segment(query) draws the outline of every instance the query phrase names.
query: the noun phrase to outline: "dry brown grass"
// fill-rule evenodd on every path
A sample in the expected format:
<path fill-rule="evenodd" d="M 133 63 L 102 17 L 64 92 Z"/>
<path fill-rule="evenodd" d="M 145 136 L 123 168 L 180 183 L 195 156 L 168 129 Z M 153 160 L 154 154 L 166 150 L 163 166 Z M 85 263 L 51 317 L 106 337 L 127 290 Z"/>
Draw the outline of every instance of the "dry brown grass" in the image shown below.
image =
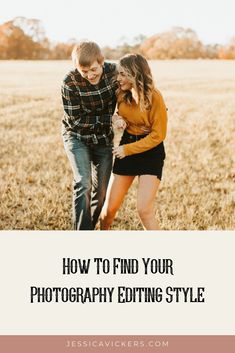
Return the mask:
<path fill-rule="evenodd" d="M 169 125 L 166 143 L 167 157 L 161 187 L 156 201 L 157 213 L 163 229 L 170 230 L 203 230 L 234 229 L 234 180 L 235 174 L 234 165 L 235 69 L 235 61 L 157 61 L 151 63 L 157 85 L 164 95 L 169 111 Z M 60 136 L 60 123 L 62 112 L 60 98 L 60 85 L 64 75 L 70 67 L 70 62 L 27 62 L 1 61 L 0 66 L 0 88 L 1 158 L 0 162 L 1 174 L 0 193 L 1 197 L 0 216 L 0 229 L 63 230 L 71 229 L 71 187 L 72 175 L 63 147 Z M 113 229 L 137 230 L 142 229 L 136 211 L 136 183 L 134 183 L 114 223 Z"/>

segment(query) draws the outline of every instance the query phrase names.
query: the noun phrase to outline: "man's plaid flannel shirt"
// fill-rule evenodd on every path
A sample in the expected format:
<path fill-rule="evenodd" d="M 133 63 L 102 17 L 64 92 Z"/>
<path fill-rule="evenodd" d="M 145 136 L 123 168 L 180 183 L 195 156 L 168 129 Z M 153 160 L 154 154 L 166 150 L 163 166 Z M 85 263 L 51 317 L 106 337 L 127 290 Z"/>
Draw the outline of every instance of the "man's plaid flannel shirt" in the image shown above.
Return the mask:
<path fill-rule="evenodd" d="M 62 122 L 64 131 L 72 134 L 76 134 L 80 139 L 88 143 L 99 144 L 111 144 L 113 139 L 112 118 L 116 104 L 116 97 L 115 92 L 117 88 L 116 73 L 116 65 L 114 64 L 105 62 L 103 66 L 103 73 L 99 82 L 97 85 L 93 85 L 81 76 L 77 69 L 69 72 L 64 79 L 62 87 L 62 98 L 64 110 L 64 114 Z"/>

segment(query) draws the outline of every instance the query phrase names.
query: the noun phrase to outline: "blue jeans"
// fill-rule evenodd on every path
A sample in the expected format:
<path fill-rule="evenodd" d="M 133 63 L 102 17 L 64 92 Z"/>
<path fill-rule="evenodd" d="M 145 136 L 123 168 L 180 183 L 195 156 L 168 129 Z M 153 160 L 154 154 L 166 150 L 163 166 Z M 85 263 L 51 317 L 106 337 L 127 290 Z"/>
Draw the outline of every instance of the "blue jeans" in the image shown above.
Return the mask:
<path fill-rule="evenodd" d="M 94 230 L 103 206 L 105 200 L 106 192 L 112 168 L 112 145 L 106 146 L 108 145 L 87 144 L 74 134 L 72 133 L 64 133 L 63 136 L 64 146 L 73 171 L 74 178 L 73 185 L 73 223 L 74 229 L 81 230 Z"/>

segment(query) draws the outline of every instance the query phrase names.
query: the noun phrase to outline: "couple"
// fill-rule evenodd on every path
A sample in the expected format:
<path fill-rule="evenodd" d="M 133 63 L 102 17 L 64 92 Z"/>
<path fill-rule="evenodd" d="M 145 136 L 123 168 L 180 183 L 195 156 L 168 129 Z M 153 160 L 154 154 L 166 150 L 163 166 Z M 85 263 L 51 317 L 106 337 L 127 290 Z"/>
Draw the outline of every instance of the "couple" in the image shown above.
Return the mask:
<path fill-rule="evenodd" d="M 149 230 L 159 229 L 154 212 L 154 202 L 161 178 L 165 155 L 163 141 L 166 135 L 167 114 L 163 98 L 158 90 L 154 88 L 153 78 L 148 64 L 145 58 L 138 54 L 129 54 L 120 59 L 118 65 L 106 62 L 97 43 L 84 41 L 75 46 L 72 53 L 72 59 L 76 70 L 69 72 L 63 81 L 62 90 L 62 96 L 64 112 L 62 123 L 62 133 L 65 149 L 73 171 L 74 180 L 73 191 L 73 209 L 74 229 L 81 230 L 94 230 L 100 218 L 100 230 L 108 230 L 113 222 L 114 217 L 135 177 L 138 176 L 138 185 L 137 208 L 144 229 Z M 120 145 L 113 149 L 113 125 L 124 130 Z M 110 179 L 112 164 L 113 172 Z M 117 114 L 114 113 L 117 105 Z M 113 154 L 115 159 L 113 165 Z"/>

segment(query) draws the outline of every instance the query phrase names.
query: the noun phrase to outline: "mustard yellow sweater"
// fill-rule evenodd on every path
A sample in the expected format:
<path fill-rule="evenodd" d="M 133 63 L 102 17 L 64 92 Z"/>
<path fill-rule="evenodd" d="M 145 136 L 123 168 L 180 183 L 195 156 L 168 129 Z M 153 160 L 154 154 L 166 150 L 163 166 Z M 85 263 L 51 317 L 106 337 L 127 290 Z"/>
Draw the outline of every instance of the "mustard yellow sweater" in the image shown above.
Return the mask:
<path fill-rule="evenodd" d="M 167 118 L 167 113 L 165 104 L 163 98 L 161 94 L 158 90 L 154 90 L 152 100 L 152 105 L 151 109 L 141 112 L 139 105 L 136 104 L 134 99 L 130 105 L 125 102 L 120 102 L 118 106 L 118 114 L 124 118 L 127 123 L 127 127 L 126 129 L 128 133 L 136 135 L 142 135 L 147 133 L 148 135 L 140 140 L 132 143 L 123 145 L 126 156 L 143 152 L 153 148 L 159 144 L 164 140 L 166 136 Z"/>

